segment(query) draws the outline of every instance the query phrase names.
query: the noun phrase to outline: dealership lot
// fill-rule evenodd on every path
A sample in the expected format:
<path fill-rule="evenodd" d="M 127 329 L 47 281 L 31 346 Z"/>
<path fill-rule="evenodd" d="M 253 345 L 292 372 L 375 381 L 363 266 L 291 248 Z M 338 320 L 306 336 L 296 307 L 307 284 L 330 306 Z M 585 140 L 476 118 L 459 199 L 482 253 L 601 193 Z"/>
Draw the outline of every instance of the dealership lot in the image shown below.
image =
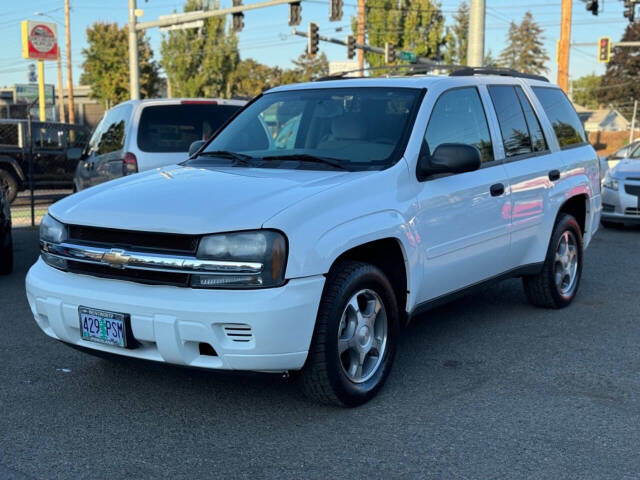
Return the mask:
<path fill-rule="evenodd" d="M 210 373 L 129 361 L 111 361 L 84 355 L 46 337 L 31 318 L 24 292 L 24 276 L 37 256 L 37 230 L 15 228 L 16 272 L 0 279 L 0 408 L 0 478 L 28 479 L 33 478 L 266 478 L 383 478 L 633 478 L 640 469 L 637 447 L 640 442 L 640 254 L 640 229 L 600 230 L 587 254 L 581 290 L 574 304 L 562 312 L 530 308 L 517 280 L 508 281 L 426 314 L 411 325 L 401 341 L 395 368 L 380 395 L 365 406 L 350 410 L 319 406 L 301 397 L 292 381 L 275 375 Z"/>

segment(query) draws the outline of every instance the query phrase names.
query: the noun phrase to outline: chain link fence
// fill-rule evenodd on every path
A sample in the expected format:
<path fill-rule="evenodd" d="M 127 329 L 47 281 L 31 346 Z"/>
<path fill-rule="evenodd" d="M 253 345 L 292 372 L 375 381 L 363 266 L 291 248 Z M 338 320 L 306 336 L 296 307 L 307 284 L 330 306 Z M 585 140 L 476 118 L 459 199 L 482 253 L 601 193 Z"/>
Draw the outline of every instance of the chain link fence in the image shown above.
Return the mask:
<path fill-rule="evenodd" d="M 90 132 L 87 127 L 53 122 L 32 121 L 29 115 L 27 119 L 0 119 L 0 186 L 6 190 L 11 201 L 12 219 L 15 226 L 34 226 L 38 224 L 50 205 L 73 191 L 73 178 L 77 164 L 76 157 L 68 155 L 70 149 L 82 149 L 88 140 Z"/>

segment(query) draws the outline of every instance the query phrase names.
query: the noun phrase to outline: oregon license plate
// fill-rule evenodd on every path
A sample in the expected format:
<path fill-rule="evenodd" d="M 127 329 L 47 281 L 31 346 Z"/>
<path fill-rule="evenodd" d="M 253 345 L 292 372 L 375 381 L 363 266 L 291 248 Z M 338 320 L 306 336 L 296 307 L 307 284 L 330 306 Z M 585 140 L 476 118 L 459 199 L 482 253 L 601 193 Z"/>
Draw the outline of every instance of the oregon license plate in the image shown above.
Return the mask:
<path fill-rule="evenodd" d="M 101 310 L 79 306 L 79 313 L 81 339 L 103 344 L 121 347 L 126 347 L 126 324 L 127 314 L 120 313 Z"/>

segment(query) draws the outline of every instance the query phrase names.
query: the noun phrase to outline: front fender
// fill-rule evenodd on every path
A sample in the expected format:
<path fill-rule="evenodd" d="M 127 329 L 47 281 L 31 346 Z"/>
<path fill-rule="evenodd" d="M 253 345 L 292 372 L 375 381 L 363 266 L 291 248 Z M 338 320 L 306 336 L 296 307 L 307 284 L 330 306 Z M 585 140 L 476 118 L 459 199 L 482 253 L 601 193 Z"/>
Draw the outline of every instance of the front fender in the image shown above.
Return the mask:
<path fill-rule="evenodd" d="M 0 165 L 3 165 L 9 168 L 9 171 L 14 172 L 20 185 L 25 182 L 25 175 L 21 168 L 19 164 L 14 158 L 6 156 L 0 156 Z"/>

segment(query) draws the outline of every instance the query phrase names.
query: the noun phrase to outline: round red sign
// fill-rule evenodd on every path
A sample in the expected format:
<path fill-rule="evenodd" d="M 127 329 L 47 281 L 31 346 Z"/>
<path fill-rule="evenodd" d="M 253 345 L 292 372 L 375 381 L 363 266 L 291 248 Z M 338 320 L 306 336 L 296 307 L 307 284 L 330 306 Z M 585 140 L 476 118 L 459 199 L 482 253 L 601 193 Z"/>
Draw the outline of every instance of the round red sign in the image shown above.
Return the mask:
<path fill-rule="evenodd" d="M 29 41 L 35 50 L 41 53 L 48 53 L 56 46 L 56 40 L 54 32 L 45 25 L 37 25 L 29 32 Z"/>

